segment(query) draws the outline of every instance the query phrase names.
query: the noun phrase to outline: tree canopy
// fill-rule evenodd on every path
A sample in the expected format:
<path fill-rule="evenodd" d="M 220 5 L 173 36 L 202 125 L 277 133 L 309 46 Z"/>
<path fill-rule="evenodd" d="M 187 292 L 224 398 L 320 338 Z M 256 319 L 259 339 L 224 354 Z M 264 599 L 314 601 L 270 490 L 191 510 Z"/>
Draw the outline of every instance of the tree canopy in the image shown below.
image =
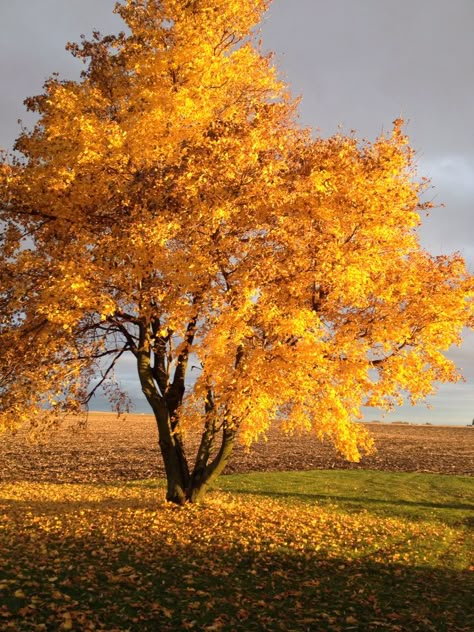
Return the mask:
<path fill-rule="evenodd" d="M 416 175 L 414 156 L 399 120 L 373 143 L 340 134 L 324 139 L 298 124 L 297 102 L 279 77 L 271 56 L 263 52 L 256 28 L 270 2 L 261 0 L 128 0 L 115 8 L 126 24 L 126 34 L 100 36 L 67 46 L 86 65 L 80 81 L 67 81 L 54 75 L 45 83 L 44 93 L 25 102 L 39 117 L 34 129 L 22 133 L 16 142 L 17 157 L 5 158 L 0 167 L 0 218 L 2 225 L 0 279 L 0 389 L 1 423 L 8 428 L 29 420 L 42 426 L 66 413 L 83 411 L 100 385 L 117 408 L 126 407 L 126 395 L 114 380 L 114 365 L 124 353 L 134 356 L 141 387 L 156 417 L 170 501 L 196 500 L 212 478 L 224 469 L 236 438 L 250 446 L 275 422 L 286 432 L 314 431 L 352 461 L 372 448 L 372 441 L 357 420 L 363 405 L 391 407 L 407 396 L 414 403 L 432 392 L 434 382 L 457 380 L 456 368 L 441 352 L 460 341 L 461 329 L 473 319 L 473 282 L 460 255 L 432 256 L 420 246 L 417 229 L 429 204 L 421 201 L 428 184 Z M 186 458 L 182 433 L 193 426 L 202 429 L 202 440 L 192 468 Z"/>

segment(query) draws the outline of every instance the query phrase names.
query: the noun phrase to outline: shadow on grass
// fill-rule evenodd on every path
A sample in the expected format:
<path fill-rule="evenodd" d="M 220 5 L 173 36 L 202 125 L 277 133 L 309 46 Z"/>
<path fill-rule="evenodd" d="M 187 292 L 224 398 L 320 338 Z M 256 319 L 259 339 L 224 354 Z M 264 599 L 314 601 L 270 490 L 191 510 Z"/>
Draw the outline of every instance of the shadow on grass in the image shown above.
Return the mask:
<path fill-rule="evenodd" d="M 349 503 L 356 505 L 378 505 L 416 507 L 439 509 L 450 509 L 466 511 L 474 511 L 474 504 L 462 503 L 446 503 L 430 502 L 410 501 L 399 499 L 385 499 L 351 496 L 346 496 L 335 493 L 329 493 L 325 494 L 321 493 L 285 492 L 281 492 L 265 490 L 254 490 L 231 486 L 233 488 L 224 488 L 236 493 L 246 495 L 253 495 L 286 499 L 297 498 L 307 501 L 322 501 L 330 503 L 338 502 Z"/>
<path fill-rule="evenodd" d="M 292 492 L 258 491 L 236 488 L 232 488 L 231 492 L 244 496 L 254 496 L 318 503 L 325 505 L 336 505 L 349 511 L 367 511 L 380 514 L 384 516 L 422 520 L 433 516 L 427 516 L 427 509 L 435 510 L 436 514 L 442 517 L 449 516 L 448 523 L 453 524 L 463 524 L 467 526 L 474 526 L 474 516 L 465 514 L 474 511 L 474 505 L 457 503 L 442 503 L 409 501 L 397 499 L 390 500 L 371 498 L 359 498 L 335 494 L 307 493 Z M 143 506 L 139 499 L 125 499 L 105 498 L 95 501 L 90 500 L 66 501 L 20 500 L 4 499 L 0 498 L 0 509 L 18 511 L 30 511 L 52 513 L 72 513 L 78 510 L 97 510 L 114 511 L 118 508 L 125 510 L 139 509 Z M 157 493 L 157 501 L 164 501 L 164 495 Z"/>
<path fill-rule="evenodd" d="M 0 555 L 3 581 L 13 588 L 7 592 L 2 612 L 3 622 L 19 632 L 44 624 L 44 629 L 58 629 L 70 614 L 73 629 L 88 629 L 90 622 L 101 629 L 140 632 L 168 632 L 176 630 L 289 631 L 349 630 L 368 631 L 450 631 L 465 632 L 474 629 L 474 621 L 471 596 L 474 586 L 468 573 L 444 569 L 380 564 L 367 559 L 352 561 L 324 556 L 313 551 L 271 550 L 257 546 L 201 540 L 180 546 L 166 540 L 166 532 L 152 539 L 130 541 L 117 539 L 113 542 L 95 534 L 75 539 L 66 539 L 57 534 L 45 533 L 41 544 L 52 552 L 49 558 L 38 563 L 30 548 L 31 543 L 26 536 Z M 19 577 L 25 577 L 29 580 L 21 587 Z"/>
<path fill-rule="evenodd" d="M 335 505 L 350 512 L 367 511 L 387 516 L 417 520 L 431 519 L 437 516 L 447 523 L 474 526 L 474 504 L 467 502 L 453 502 L 410 500 L 398 498 L 395 492 L 393 497 L 380 498 L 368 497 L 359 490 L 350 495 L 343 489 L 339 490 L 335 489 L 330 492 L 306 492 L 296 490 L 262 489 L 261 482 L 250 486 L 243 485 L 229 477 L 219 479 L 218 488 L 224 491 L 245 496 L 264 497 L 312 504 Z M 71 499 L 56 501 L 49 499 L 45 500 L 17 499 L 4 499 L 0 497 L 0 509 L 26 511 L 32 508 L 36 511 L 55 512 L 73 512 L 77 510 L 94 510 L 99 509 L 114 510 L 118 508 L 133 510 L 142 506 L 140 498 L 115 497 L 113 493 L 109 498 L 106 493 L 99 500 L 83 499 L 75 500 Z M 102 492 L 108 489 L 122 488 L 156 490 L 156 501 L 164 501 L 164 479 L 149 479 L 151 480 L 92 484 L 88 486 Z"/>

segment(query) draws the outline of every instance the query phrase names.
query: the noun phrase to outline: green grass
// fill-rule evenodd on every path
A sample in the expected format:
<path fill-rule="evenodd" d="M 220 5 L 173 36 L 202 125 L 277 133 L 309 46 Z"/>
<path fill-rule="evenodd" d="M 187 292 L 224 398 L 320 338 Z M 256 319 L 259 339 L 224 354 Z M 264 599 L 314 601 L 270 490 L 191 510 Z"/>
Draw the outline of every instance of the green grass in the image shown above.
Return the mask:
<path fill-rule="evenodd" d="M 284 499 L 289 502 L 301 502 L 336 507 L 341 510 L 350 512 L 363 510 L 381 516 L 406 518 L 412 520 L 441 521 L 454 526 L 460 524 L 470 524 L 474 526 L 474 478 L 466 476 L 458 476 L 417 473 L 398 473 L 364 470 L 349 471 L 345 470 L 302 471 L 300 472 L 258 472 L 242 475 L 230 475 L 219 478 L 217 485 L 218 489 L 243 494 L 253 494 Z"/>
<path fill-rule="evenodd" d="M 204 507 L 175 508 L 164 503 L 162 481 L 141 481 L 103 485 L 0 484 L 0 627 L 1 631 L 106 630 L 110 632 L 168 632 L 176 630 L 239 631 L 275 630 L 292 631 L 428 631 L 467 632 L 474 629 L 472 566 L 472 495 L 474 479 L 465 477 L 356 471 L 321 471 L 254 474 L 222 477 Z"/>

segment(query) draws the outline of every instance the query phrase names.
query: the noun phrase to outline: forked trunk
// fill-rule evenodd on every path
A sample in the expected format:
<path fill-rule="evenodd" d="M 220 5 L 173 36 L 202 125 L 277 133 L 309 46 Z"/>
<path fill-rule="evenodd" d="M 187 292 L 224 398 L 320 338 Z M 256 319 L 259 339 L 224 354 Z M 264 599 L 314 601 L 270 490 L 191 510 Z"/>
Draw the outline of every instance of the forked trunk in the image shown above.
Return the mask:
<path fill-rule="evenodd" d="M 207 428 L 203 434 L 195 465 L 194 470 L 190 478 L 190 484 L 187 493 L 187 501 L 197 503 L 201 502 L 210 486 L 224 470 L 231 456 L 236 436 L 236 430 L 224 427 L 222 431 L 222 440 L 220 448 L 213 460 L 209 463 L 210 450 L 214 436 Z"/>
<path fill-rule="evenodd" d="M 164 460 L 167 483 L 167 489 L 166 500 L 182 506 L 185 502 L 196 503 L 202 502 L 211 485 L 223 471 L 228 462 L 231 455 L 235 439 L 235 431 L 224 430 L 220 448 L 212 461 L 208 464 L 208 458 L 200 459 L 200 449 L 192 475 L 188 474 L 187 465 L 183 466 L 180 450 L 176 450 L 176 446 L 167 447 L 160 441 L 161 452 Z M 208 441 L 205 437 L 204 442 Z"/>
<path fill-rule="evenodd" d="M 182 397 L 182 389 L 175 390 L 179 397 L 169 397 L 165 391 L 165 396 L 157 390 L 154 373 L 150 363 L 150 350 L 144 346 L 137 353 L 138 369 L 142 390 L 154 413 L 157 425 L 160 449 L 163 460 L 167 482 L 166 500 L 182 506 L 187 502 L 196 503 L 201 502 L 210 485 L 223 471 L 231 455 L 236 435 L 236 426 L 225 419 L 221 424 L 217 424 L 211 397 L 206 408 L 207 421 L 200 443 L 193 472 L 190 474 L 176 412 Z M 211 457 L 212 449 L 216 436 L 221 433 L 221 445 L 214 457 Z"/>
<path fill-rule="evenodd" d="M 141 384 L 142 390 L 152 409 L 156 420 L 159 440 L 159 445 L 164 464 L 167 482 L 167 490 L 166 499 L 180 505 L 184 504 L 187 499 L 186 491 L 189 485 L 189 471 L 185 455 L 181 436 L 177 429 L 173 428 L 172 417 L 165 398 L 160 395 L 155 385 L 153 373 L 150 364 L 150 352 L 146 348 L 137 353 L 138 367 L 138 372 Z"/>

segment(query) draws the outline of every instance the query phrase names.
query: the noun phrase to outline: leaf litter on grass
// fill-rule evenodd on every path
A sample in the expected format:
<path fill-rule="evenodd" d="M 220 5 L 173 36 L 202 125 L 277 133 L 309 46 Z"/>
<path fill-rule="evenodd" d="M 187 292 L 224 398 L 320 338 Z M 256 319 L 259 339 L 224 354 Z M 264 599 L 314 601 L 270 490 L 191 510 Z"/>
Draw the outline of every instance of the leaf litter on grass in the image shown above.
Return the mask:
<path fill-rule="evenodd" d="M 0 630 L 164 630 L 407 630 L 471 630 L 466 606 L 472 593 L 467 557 L 469 542 L 460 540 L 459 531 L 441 523 L 418 522 L 374 516 L 367 512 L 348 514 L 333 507 L 287 502 L 280 499 L 214 492 L 205 506 L 173 507 L 159 500 L 162 489 L 141 484 L 129 485 L 0 484 L 2 521 L 0 531 Z"/>

